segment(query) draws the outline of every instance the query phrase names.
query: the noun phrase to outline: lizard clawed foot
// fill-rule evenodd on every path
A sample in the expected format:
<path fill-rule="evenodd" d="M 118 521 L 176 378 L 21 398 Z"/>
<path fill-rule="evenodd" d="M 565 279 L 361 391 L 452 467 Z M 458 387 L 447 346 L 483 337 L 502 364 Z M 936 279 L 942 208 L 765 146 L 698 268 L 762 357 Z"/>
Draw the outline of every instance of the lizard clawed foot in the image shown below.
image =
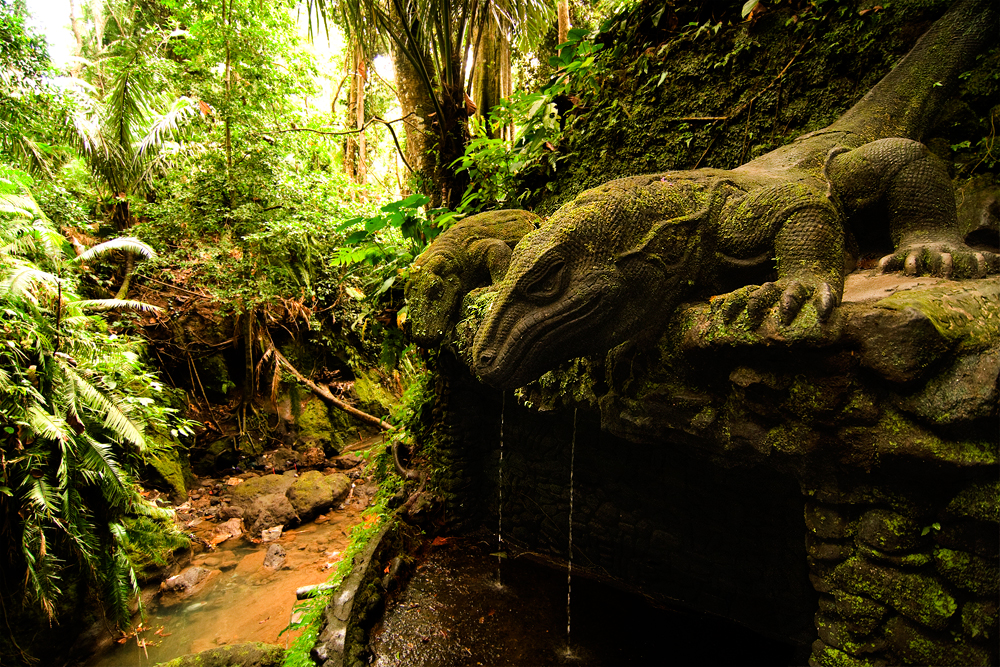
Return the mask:
<path fill-rule="evenodd" d="M 879 273 L 885 273 L 902 270 L 903 274 L 908 276 L 925 275 L 934 275 L 949 279 L 980 278 L 988 274 L 1000 273 L 1000 254 L 975 250 L 959 242 L 955 243 L 932 242 L 902 245 L 896 253 L 884 256 L 879 263 Z"/>
<path fill-rule="evenodd" d="M 724 296 L 720 305 L 713 305 L 713 311 L 721 314 L 723 321 L 728 324 L 736 320 L 742 312 L 746 313 L 748 326 L 754 329 L 758 328 L 774 306 L 778 304 L 777 318 L 782 326 L 788 326 L 793 323 L 805 304 L 813 300 L 819 321 L 824 322 L 829 318 L 838 302 L 837 293 L 830 284 L 824 282 L 817 285 L 795 279 L 766 283 L 759 286 L 751 285 L 740 288 Z"/>

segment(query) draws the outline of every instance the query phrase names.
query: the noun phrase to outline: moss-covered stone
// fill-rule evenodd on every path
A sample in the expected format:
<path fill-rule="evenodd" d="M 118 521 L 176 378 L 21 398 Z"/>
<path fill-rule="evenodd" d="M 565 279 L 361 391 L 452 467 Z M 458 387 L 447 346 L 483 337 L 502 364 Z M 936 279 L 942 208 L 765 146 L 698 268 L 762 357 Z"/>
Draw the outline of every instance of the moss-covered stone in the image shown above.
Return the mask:
<path fill-rule="evenodd" d="M 328 407 L 322 401 L 315 397 L 310 397 L 300 403 L 300 408 L 294 420 L 299 430 L 297 446 L 301 449 L 312 447 L 319 447 L 329 454 L 338 454 L 344 445 L 343 435 L 335 431 Z"/>
<path fill-rule="evenodd" d="M 853 527 L 847 517 L 839 510 L 827 505 L 809 502 L 805 506 L 805 522 L 807 527 L 816 537 L 828 539 L 839 539 L 847 537 L 853 534 Z"/>
<path fill-rule="evenodd" d="M 982 596 L 994 596 L 1000 593 L 1000 577 L 998 577 L 998 565 L 996 561 L 991 559 L 986 559 L 971 553 L 938 547 L 934 550 L 934 557 L 938 571 L 953 584 L 961 588 Z"/>
<path fill-rule="evenodd" d="M 147 432 L 146 439 L 154 441 L 152 449 L 156 453 L 148 458 L 149 466 L 154 470 L 164 485 L 169 489 L 171 497 L 176 501 L 181 501 L 187 497 L 187 491 L 183 456 L 174 448 L 175 440 L 158 429 Z"/>
<path fill-rule="evenodd" d="M 858 534 L 859 540 L 870 546 L 886 552 L 893 552 L 911 549 L 919 543 L 921 529 L 914 521 L 893 511 L 881 509 L 875 509 L 866 513 L 861 517 Z"/>
<path fill-rule="evenodd" d="M 355 371 L 354 391 L 364 409 L 372 414 L 379 415 L 388 414 L 392 406 L 397 402 L 397 398 L 379 382 L 377 371 Z"/>
<path fill-rule="evenodd" d="M 281 667 L 284 660 L 285 652 L 281 647 L 262 643 L 246 643 L 214 648 L 195 654 L 186 655 L 164 663 L 159 663 L 154 667 Z"/>
<path fill-rule="evenodd" d="M 996 600 L 981 600 L 968 602 L 963 605 L 961 614 L 963 631 L 969 637 L 980 640 L 993 640 L 1000 635 L 1000 617 L 998 617 L 998 604 Z"/>
<path fill-rule="evenodd" d="M 931 628 L 942 629 L 947 627 L 952 616 L 956 613 L 958 606 L 955 600 L 936 578 L 922 573 L 903 572 L 895 569 L 871 563 L 859 557 L 854 557 L 835 567 L 831 579 L 836 586 L 852 594 L 867 596 L 895 609 L 905 616 Z"/>
<path fill-rule="evenodd" d="M 273 474 L 251 478 L 242 483 L 231 488 L 230 493 L 233 502 L 247 502 L 258 496 L 275 494 L 284 495 L 297 479 L 293 473 L 279 475 Z"/>
<path fill-rule="evenodd" d="M 882 663 L 877 660 L 856 657 L 844 652 L 821 641 L 818 641 L 813 643 L 813 649 L 810 664 L 814 663 L 819 667 L 879 667 Z"/>
<path fill-rule="evenodd" d="M 1000 481 L 993 480 L 985 482 L 972 484 L 964 489 L 949 502 L 946 511 L 953 516 L 970 518 L 993 523 L 1000 523 Z"/>
<path fill-rule="evenodd" d="M 820 638 L 827 645 L 838 648 L 852 655 L 869 654 L 881 650 L 884 646 L 884 640 L 877 636 L 868 636 L 863 633 L 853 631 L 849 629 L 846 622 L 825 616 L 821 614 L 817 614 L 815 621 L 816 628 Z"/>
<path fill-rule="evenodd" d="M 973 644 L 956 642 L 950 635 L 932 634 L 898 616 L 889 620 L 885 626 L 884 635 L 893 652 L 899 657 L 901 663 L 911 665 L 951 665 L 971 666 L 988 665 L 992 663 L 990 652 L 987 648 Z"/>
<path fill-rule="evenodd" d="M 287 496 L 293 507 L 300 518 L 305 521 L 328 509 L 341 500 L 348 493 L 351 483 L 349 478 L 345 474 L 337 473 L 327 476 L 318 471 L 309 471 L 302 474 L 288 489 Z"/>

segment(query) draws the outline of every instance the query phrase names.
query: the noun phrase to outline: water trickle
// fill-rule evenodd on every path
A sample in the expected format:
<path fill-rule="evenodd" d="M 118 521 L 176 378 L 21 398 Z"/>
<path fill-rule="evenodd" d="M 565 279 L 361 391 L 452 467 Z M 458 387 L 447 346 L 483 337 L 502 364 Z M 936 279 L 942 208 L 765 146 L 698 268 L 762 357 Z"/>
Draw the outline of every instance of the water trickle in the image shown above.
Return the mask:
<path fill-rule="evenodd" d="M 500 421 L 499 446 L 498 483 L 498 536 L 497 559 L 497 587 L 502 588 L 501 569 L 503 554 L 502 525 L 502 506 L 503 468 L 504 417 L 506 394 L 502 392 L 502 403 Z"/>
<path fill-rule="evenodd" d="M 575 444 L 577 425 L 577 409 L 574 409 L 574 413 L 571 446 L 569 497 L 568 553 L 567 574 L 567 616 L 566 637 L 567 642 L 566 657 L 572 657 L 571 628 L 571 605 L 573 550 L 573 511 L 574 489 Z"/>

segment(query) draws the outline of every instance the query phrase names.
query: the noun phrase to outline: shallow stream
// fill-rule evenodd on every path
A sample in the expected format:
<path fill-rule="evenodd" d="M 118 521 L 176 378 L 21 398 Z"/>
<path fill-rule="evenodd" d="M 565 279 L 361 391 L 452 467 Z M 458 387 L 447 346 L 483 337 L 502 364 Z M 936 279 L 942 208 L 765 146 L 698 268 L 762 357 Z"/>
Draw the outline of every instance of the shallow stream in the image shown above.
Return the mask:
<path fill-rule="evenodd" d="M 422 667 L 428 665 L 606 665 L 790 665 L 795 647 L 761 636 L 721 618 L 694 615 L 653 607 L 645 598 L 597 582 L 574 570 L 572 593 L 572 636 L 568 647 L 566 633 L 566 572 L 522 557 L 502 561 L 502 587 L 497 586 L 497 564 L 487 543 L 453 537 L 435 548 L 418 567 L 408 587 L 388 609 L 374 639 L 375 665 L 382 667 Z"/>
<path fill-rule="evenodd" d="M 345 550 L 352 526 L 358 522 L 364 504 L 351 504 L 343 510 L 329 513 L 328 518 L 284 532 L 277 542 L 287 553 L 284 565 L 276 571 L 262 566 L 269 544 L 254 544 L 242 538 L 227 540 L 214 550 L 196 555 L 191 563 L 214 571 L 190 598 L 176 599 L 170 594 L 147 592 L 145 630 L 98 654 L 85 663 L 85 667 L 145 667 L 218 646 L 246 642 L 262 642 L 286 646 L 294 639 L 295 633 L 279 634 L 289 623 L 296 600 L 296 588 L 326 582 Z"/>

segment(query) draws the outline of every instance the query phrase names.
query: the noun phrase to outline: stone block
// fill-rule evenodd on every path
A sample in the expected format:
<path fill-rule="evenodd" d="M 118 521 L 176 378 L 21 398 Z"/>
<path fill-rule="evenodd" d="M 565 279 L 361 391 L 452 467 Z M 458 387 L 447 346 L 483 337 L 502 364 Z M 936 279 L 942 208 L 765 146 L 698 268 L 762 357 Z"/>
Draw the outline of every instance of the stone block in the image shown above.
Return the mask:
<path fill-rule="evenodd" d="M 885 667 L 886 661 L 875 658 L 858 658 L 826 644 L 822 640 L 818 640 L 812 644 L 812 654 L 808 664 L 812 667 Z"/>
<path fill-rule="evenodd" d="M 922 573 L 905 572 L 870 562 L 858 557 L 854 557 L 836 567 L 831 575 L 832 583 L 838 588 L 855 595 L 867 596 L 895 609 L 905 616 L 931 628 L 945 629 L 957 610 L 957 602 L 936 578 Z"/>
<path fill-rule="evenodd" d="M 868 545 L 885 552 L 893 552 L 911 549 L 919 543 L 921 529 L 914 521 L 893 511 L 881 509 L 867 511 L 861 518 L 858 531 L 858 539 Z"/>
<path fill-rule="evenodd" d="M 998 604 L 996 600 L 968 601 L 962 608 L 961 616 L 963 629 L 966 635 L 975 639 L 984 640 L 995 640 L 1000 634 L 1000 618 L 998 618 Z"/>
<path fill-rule="evenodd" d="M 845 621 L 831 617 L 827 617 L 822 614 L 817 614 L 815 620 L 816 628 L 820 638 L 825 644 L 839 649 L 853 656 L 874 653 L 883 650 L 885 642 L 880 636 L 872 636 L 850 630 Z"/>
<path fill-rule="evenodd" d="M 998 577 L 998 563 L 992 559 L 986 559 L 967 552 L 943 548 L 935 548 L 934 557 L 938 571 L 953 584 L 981 596 L 996 596 L 1000 591 L 1000 577 Z"/>
<path fill-rule="evenodd" d="M 828 506 L 815 503 L 807 502 L 805 506 L 805 522 L 808 529 L 817 537 L 827 539 L 841 539 L 850 536 L 850 521 L 836 509 Z"/>
<path fill-rule="evenodd" d="M 889 648 L 904 664 L 923 665 L 945 665 L 971 667 L 990 665 L 992 661 L 990 652 L 987 648 L 973 644 L 956 642 L 950 635 L 931 633 L 901 617 L 895 616 L 887 622 L 884 634 Z"/>

